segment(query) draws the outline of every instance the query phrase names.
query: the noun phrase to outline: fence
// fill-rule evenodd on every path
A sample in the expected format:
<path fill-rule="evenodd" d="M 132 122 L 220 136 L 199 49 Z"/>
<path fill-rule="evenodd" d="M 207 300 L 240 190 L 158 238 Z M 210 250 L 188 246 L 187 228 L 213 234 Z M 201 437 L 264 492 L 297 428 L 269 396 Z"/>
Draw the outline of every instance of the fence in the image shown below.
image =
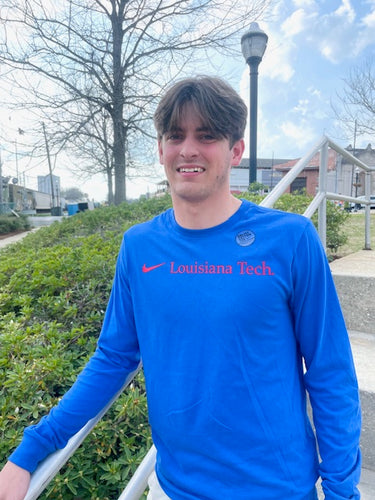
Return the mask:
<path fill-rule="evenodd" d="M 8 214 L 13 213 L 13 212 L 15 208 L 15 203 L 6 202 L 2 202 L 1 204 L 0 202 L 0 215 L 4 215 Z"/>

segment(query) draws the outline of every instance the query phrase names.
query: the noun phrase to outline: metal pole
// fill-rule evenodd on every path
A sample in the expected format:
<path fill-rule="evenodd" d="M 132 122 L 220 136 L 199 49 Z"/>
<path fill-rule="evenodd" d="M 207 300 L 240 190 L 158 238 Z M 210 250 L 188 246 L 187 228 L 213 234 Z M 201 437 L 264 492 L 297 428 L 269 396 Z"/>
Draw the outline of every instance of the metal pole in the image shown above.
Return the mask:
<path fill-rule="evenodd" d="M 249 146 L 250 150 L 249 159 L 249 184 L 251 184 L 257 180 L 257 112 L 258 90 L 258 68 L 261 61 L 261 57 L 251 57 L 248 61 L 250 69 L 250 121 L 249 125 L 250 135 L 249 140 L 250 138 Z"/>
<path fill-rule="evenodd" d="M 371 250 L 371 221 L 370 208 L 370 204 L 366 204 L 365 207 L 365 245 L 364 250 Z M 371 188 L 371 172 L 366 170 L 365 177 L 365 199 L 370 202 Z"/>
<path fill-rule="evenodd" d="M 319 178 L 319 192 L 324 195 L 318 209 L 318 230 L 321 241 L 324 248 L 326 251 L 326 210 L 327 202 L 326 198 L 327 188 L 327 181 L 328 159 L 328 143 L 326 142 L 321 149 L 320 157 Z"/>
<path fill-rule="evenodd" d="M 157 451 L 154 445 L 152 446 L 132 477 L 129 482 L 125 489 L 117 500 L 139 500 L 144 492 L 147 486 L 148 479 L 155 467 L 156 455 Z"/>
<path fill-rule="evenodd" d="M 44 122 L 42 124 L 44 135 L 46 150 L 48 163 L 50 178 L 51 188 L 52 204 L 52 208 L 56 207 L 55 206 L 55 199 L 53 183 L 52 165 L 51 164 L 50 154 L 48 142 L 47 138 L 45 125 Z"/>

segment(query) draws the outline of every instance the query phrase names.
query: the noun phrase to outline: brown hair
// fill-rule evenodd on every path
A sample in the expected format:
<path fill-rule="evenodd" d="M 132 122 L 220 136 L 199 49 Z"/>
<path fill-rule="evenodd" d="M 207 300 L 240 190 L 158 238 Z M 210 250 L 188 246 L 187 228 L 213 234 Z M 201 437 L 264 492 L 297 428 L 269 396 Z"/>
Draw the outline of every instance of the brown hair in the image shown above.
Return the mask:
<path fill-rule="evenodd" d="M 203 76 L 192 78 L 186 78 L 174 84 L 165 94 L 160 101 L 154 115 L 154 122 L 159 141 L 166 132 L 176 129 L 180 126 L 186 104 L 190 104 L 204 126 L 221 138 L 228 138 L 231 148 L 236 141 L 243 138 L 247 117 L 247 108 L 243 100 L 234 89 L 220 78 Z"/>

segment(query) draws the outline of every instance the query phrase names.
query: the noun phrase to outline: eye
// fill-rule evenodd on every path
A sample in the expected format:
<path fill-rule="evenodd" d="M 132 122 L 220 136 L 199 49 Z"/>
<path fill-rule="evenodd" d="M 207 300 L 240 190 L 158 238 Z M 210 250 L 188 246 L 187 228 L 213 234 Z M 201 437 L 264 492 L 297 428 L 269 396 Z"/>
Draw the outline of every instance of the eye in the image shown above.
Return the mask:
<path fill-rule="evenodd" d="M 182 134 L 178 132 L 169 132 L 171 133 L 167 133 L 166 136 L 167 141 L 174 142 L 176 142 L 182 140 Z"/>
<path fill-rule="evenodd" d="M 200 136 L 200 140 L 203 142 L 213 142 L 217 140 L 217 138 L 214 134 L 210 133 L 205 133 Z"/>

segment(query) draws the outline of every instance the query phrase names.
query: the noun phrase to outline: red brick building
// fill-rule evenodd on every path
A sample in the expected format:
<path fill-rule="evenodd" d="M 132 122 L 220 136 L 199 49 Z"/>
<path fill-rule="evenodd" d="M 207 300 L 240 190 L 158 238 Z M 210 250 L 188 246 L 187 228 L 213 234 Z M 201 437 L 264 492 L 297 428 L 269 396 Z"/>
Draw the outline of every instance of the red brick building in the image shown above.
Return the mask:
<path fill-rule="evenodd" d="M 355 166 L 349 162 L 334 150 L 328 149 L 328 158 L 327 189 L 347 196 L 360 196 L 364 195 L 364 172 L 356 170 Z M 292 183 L 287 192 L 291 192 L 305 189 L 308 195 L 314 196 L 317 191 L 319 180 L 320 156 L 320 151 L 311 160 L 307 166 Z M 350 144 L 346 150 L 369 166 L 375 166 L 375 149 L 372 149 L 371 144 L 368 144 L 367 148 L 361 149 L 357 148 L 354 150 Z M 284 177 L 291 169 L 300 159 L 295 159 L 274 167 L 276 171 L 280 172 Z M 371 193 L 375 194 L 375 174 L 372 174 L 372 180 Z"/>
<path fill-rule="evenodd" d="M 318 187 L 319 179 L 320 155 L 319 151 L 311 160 L 308 165 L 299 175 L 288 188 L 287 192 L 293 192 L 305 190 L 308 195 L 315 195 Z M 275 166 L 275 170 L 282 173 L 284 177 L 297 163 L 300 159 L 295 159 L 283 164 Z M 328 172 L 335 171 L 337 166 L 337 155 L 336 151 L 329 149 L 328 154 Z"/>

